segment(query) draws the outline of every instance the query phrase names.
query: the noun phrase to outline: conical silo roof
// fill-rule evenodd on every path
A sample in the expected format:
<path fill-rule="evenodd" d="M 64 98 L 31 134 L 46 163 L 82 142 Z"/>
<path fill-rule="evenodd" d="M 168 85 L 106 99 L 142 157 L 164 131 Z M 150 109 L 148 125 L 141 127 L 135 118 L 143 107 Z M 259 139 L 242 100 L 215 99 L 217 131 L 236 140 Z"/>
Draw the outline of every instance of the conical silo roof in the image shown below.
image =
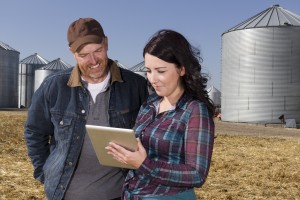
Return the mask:
<path fill-rule="evenodd" d="M 245 29 L 254 28 L 270 27 L 287 26 L 300 26 L 300 16 L 285 9 L 276 4 L 270 7 L 256 15 L 248 19 L 237 25 L 225 32 L 224 33 L 230 32 L 232 31 Z"/>
<path fill-rule="evenodd" d="M 143 60 L 142 62 L 141 62 L 134 66 L 129 69 L 130 70 L 134 72 L 145 72 L 146 71 L 145 66 L 145 64 Z"/>
<path fill-rule="evenodd" d="M 3 42 L 0 41 L 0 48 L 4 49 L 5 50 L 9 50 L 18 52 L 18 51 L 14 49 L 7 44 Z"/>
<path fill-rule="evenodd" d="M 65 62 L 59 58 L 57 59 L 56 59 L 52 61 L 46 65 L 45 65 L 38 69 L 41 70 L 39 69 L 46 70 L 58 70 L 56 71 L 67 69 L 72 67 L 71 65 Z"/>
<path fill-rule="evenodd" d="M 121 68 L 128 69 L 128 68 L 117 60 L 115 60 L 116 64 Z"/>
<path fill-rule="evenodd" d="M 27 57 L 20 61 L 20 64 L 33 64 L 44 65 L 49 63 L 50 62 L 36 53 L 34 53 L 34 54 Z"/>

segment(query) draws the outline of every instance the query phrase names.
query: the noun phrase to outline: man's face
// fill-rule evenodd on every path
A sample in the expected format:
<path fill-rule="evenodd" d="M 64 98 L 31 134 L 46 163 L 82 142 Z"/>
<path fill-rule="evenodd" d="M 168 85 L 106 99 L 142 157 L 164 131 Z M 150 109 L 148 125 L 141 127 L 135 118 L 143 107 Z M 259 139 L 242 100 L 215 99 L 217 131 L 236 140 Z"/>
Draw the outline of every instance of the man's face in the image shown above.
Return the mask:
<path fill-rule="evenodd" d="M 108 60 L 107 52 L 108 48 L 107 38 L 104 38 L 101 44 L 92 43 L 90 44 L 86 44 L 80 51 L 73 53 L 74 57 L 77 62 L 82 75 L 83 79 L 89 83 L 97 83 L 102 82 L 105 78 L 107 74 L 108 70 L 107 64 Z"/>

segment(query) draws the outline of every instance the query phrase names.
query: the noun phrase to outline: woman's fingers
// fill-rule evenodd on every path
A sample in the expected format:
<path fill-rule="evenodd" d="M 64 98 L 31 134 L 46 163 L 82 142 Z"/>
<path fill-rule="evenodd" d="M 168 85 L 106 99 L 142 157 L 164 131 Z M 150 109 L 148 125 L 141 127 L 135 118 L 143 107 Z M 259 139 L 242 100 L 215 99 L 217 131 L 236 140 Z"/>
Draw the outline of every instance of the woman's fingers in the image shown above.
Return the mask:
<path fill-rule="evenodd" d="M 107 147 L 104 148 L 107 150 L 108 150 L 108 154 L 112 155 L 114 159 L 115 159 L 123 163 L 126 163 L 126 159 L 127 155 L 126 156 L 127 150 L 123 148 L 123 147 L 112 142 L 110 142 Z"/>

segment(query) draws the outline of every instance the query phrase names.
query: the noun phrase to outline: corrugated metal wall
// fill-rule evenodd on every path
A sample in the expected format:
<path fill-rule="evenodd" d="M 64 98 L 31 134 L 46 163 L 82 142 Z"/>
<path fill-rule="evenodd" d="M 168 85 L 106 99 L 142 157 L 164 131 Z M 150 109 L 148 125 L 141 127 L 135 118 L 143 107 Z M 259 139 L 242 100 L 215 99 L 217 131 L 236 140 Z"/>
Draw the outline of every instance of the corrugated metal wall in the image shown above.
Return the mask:
<path fill-rule="evenodd" d="M 39 88 L 44 79 L 48 76 L 59 71 L 67 69 L 72 67 L 71 65 L 63 61 L 63 60 L 59 58 L 52 61 L 46 65 L 43 66 L 38 69 L 35 70 L 34 90 L 35 91 Z"/>
<path fill-rule="evenodd" d="M 221 83 L 222 99 L 222 120 L 226 121 L 241 122 L 249 122 L 280 123 L 279 117 L 282 113 L 287 118 L 293 118 L 300 123 L 300 27 L 285 26 L 279 27 L 271 27 L 246 29 L 225 33 L 222 37 L 222 77 Z"/>
<path fill-rule="evenodd" d="M 6 50 L 2 48 L 0 48 L 0 96 L 1 94 L 0 101 L 0 108 L 17 108 L 18 106 L 18 72 L 19 56 L 20 52 L 10 50 Z"/>
<path fill-rule="evenodd" d="M 35 70 L 44 65 L 45 64 L 19 64 L 19 106 L 23 106 L 28 107 L 32 104 L 31 103 L 32 96 L 34 92 L 34 88 Z"/>
<path fill-rule="evenodd" d="M 40 86 L 44 79 L 48 76 L 58 71 L 59 70 L 49 70 L 41 69 L 37 69 L 36 71 L 35 69 L 35 74 L 34 87 L 34 91 L 36 91 Z"/>

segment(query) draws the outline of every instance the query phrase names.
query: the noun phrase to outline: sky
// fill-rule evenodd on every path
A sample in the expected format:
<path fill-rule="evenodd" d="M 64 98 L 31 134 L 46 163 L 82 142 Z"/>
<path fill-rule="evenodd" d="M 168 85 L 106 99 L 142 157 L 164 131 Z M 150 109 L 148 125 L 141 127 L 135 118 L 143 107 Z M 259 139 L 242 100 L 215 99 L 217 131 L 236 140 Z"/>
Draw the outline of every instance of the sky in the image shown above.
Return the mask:
<path fill-rule="evenodd" d="M 67 40 L 67 30 L 70 24 L 79 18 L 87 17 L 91 17 L 96 19 L 100 22 L 109 41 L 109 47 L 108 54 L 111 59 L 117 60 L 122 64 L 129 68 L 143 61 L 142 51 L 146 43 L 154 33 L 161 29 L 172 29 L 179 32 L 185 36 L 192 45 L 200 49 L 202 60 L 202 72 L 208 74 L 209 78 L 208 87 L 213 86 L 220 90 L 221 74 L 221 64 L 222 34 L 231 28 L 247 19 L 276 4 L 300 16 L 300 0 L 150 0 L 86 0 L 82 1 L 60 0 L 53 0 L 49 1 L 43 0 L 2 0 L 0 4 L 0 41 L 12 47 L 20 53 L 20 61 L 23 59 L 36 53 L 49 61 L 59 58 L 71 65 L 76 65 L 75 61 L 68 47 Z"/>

